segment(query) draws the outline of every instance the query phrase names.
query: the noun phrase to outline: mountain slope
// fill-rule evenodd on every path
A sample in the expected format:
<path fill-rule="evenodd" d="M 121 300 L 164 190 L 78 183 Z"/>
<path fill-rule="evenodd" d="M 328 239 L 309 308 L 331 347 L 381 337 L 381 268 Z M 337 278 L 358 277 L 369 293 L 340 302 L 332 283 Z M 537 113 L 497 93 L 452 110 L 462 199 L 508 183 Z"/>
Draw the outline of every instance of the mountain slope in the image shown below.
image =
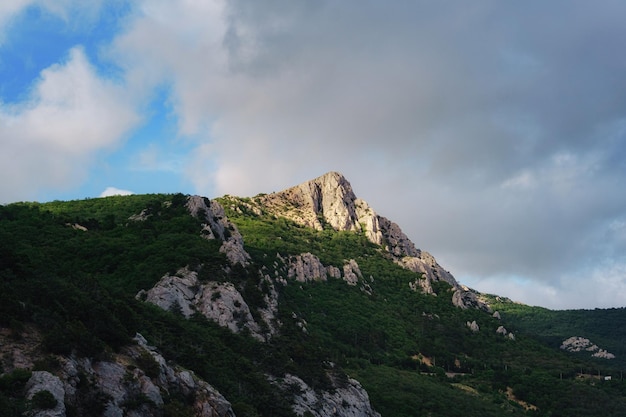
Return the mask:
<path fill-rule="evenodd" d="M 500 318 L 488 310 L 487 297 L 463 288 L 433 258 L 417 248 L 399 228 L 356 197 L 346 179 L 334 172 L 282 192 L 248 198 L 226 196 L 215 200 L 182 194 L 115 197 L 67 202 L 13 204 L 0 207 L 0 415 L 32 415 L 236 416 L 393 416 L 626 415 L 626 390 L 614 362 L 571 355 L 533 335 L 532 330 L 518 325 L 504 309 Z M 610 381 L 575 378 L 582 368 L 588 374 L 613 376 Z"/>

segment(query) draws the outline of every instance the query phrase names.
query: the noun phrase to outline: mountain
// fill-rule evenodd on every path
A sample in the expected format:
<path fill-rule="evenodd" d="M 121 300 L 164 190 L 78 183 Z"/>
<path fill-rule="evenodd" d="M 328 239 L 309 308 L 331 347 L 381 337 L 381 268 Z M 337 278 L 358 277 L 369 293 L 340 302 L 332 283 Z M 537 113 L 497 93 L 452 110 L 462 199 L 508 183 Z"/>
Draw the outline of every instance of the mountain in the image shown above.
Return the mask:
<path fill-rule="evenodd" d="M 399 227 L 355 195 L 349 182 L 340 173 L 332 172 L 283 191 L 251 197 L 224 196 L 216 199 L 178 194 L 131 195 L 63 202 L 0 205 L 0 416 L 422 416 L 499 416 L 503 415 L 626 416 L 626 386 L 621 378 L 625 352 L 621 346 L 625 311 L 609 310 L 557 312 L 520 305 L 494 295 L 480 294 L 462 285 L 429 254 L 416 246 Z"/>

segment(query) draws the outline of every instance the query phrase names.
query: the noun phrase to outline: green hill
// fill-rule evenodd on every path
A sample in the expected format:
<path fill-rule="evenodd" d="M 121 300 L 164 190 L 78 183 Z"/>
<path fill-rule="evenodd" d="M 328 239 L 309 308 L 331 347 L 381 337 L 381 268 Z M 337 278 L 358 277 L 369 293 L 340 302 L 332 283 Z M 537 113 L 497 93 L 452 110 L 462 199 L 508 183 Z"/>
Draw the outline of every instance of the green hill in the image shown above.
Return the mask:
<path fill-rule="evenodd" d="M 622 380 L 622 310 L 553 312 L 485 298 L 503 317 L 497 320 L 486 308 L 461 308 L 452 303 L 455 285 L 445 279 L 428 280 L 431 291 L 425 291 L 425 274 L 406 269 L 389 250 L 390 237 L 382 244 L 373 243 L 364 225 L 360 230 L 337 230 L 323 215 L 318 218 L 322 227 L 309 227 L 289 213 L 303 207 L 283 206 L 284 217 L 267 196 L 193 200 L 204 205 L 192 215 L 188 195 L 138 195 L 64 202 L 9 204 L 0 209 L 0 416 L 16 416 L 26 412 L 61 406 L 56 399 L 32 394 L 32 374 L 45 372 L 65 384 L 64 411 L 65 415 L 101 415 L 114 407 L 127 415 L 189 416 L 194 415 L 280 416 L 324 415 L 327 404 L 335 404 L 337 415 L 376 415 L 355 401 L 360 394 L 354 379 L 367 391 L 372 408 L 383 416 L 626 416 L 626 385 Z M 181 388 L 168 379 L 165 369 L 189 370 L 220 393 L 233 408 L 202 415 L 200 391 Z M 585 336 L 618 356 L 612 361 L 562 351 L 560 343 L 569 336 Z M 103 382 L 103 364 L 122 371 L 120 394 Z M 241 235 L 247 257 L 234 263 L 227 243 L 235 245 Z M 150 348 L 139 349 L 137 332 L 146 339 Z M 69 378 L 69 365 L 83 367 Z M 174 288 L 182 282 L 192 282 L 187 288 Z M 603 378 L 580 378 L 582 372 Z M 306 395 L 317 398 L 316 403 L 305 402 Z M 503 325 L 508 335 L 496 332 Z M 144 387 L 156 386 L 156 394 Z"/>

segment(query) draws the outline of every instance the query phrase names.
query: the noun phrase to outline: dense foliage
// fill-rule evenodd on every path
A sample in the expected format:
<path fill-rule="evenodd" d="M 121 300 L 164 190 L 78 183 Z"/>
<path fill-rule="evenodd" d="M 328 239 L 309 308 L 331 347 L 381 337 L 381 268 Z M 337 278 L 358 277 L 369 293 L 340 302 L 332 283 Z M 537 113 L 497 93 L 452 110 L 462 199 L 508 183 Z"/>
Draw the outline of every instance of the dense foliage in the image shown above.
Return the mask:
<path fill-rule="evenodd" d="M 202 239 L 200 220 L 189 215 L 185 206 L 186 196 L 178 194 L 114 197 L 67 202 L 25 203 L 0 206 L 0 327 L 10 328 L 17 337 L 32 325 L 42 333 L 44 350 L 50 355 L 72 353 L 100 359 L 128 344 L 138 331 L 168 359 L 193 370 L 215 387 L 231 402 L 238 416 L 291 416 L 290 397 L 268 382 L 266 375 L 297 374 L 316 390 L 328 390 L 348 376 L 358 379 L 369 393 L 373 406 L 384 416 L 489 416 L 512 415 L 563 416 L 626 416 L 626 384 L 621 380 L 620 361 L 600 362 L 562 352 L 556 343 L 572 335 L 586 336 L 618 354 L 626 355 L 619 343 L 624 329 L 610 322 L 621 318 L 621 310 L 554 312 L 501 303 L 502 321 L 480 310 L 454 308 L 449 284 L 435 283 L 436 296 L 413 291 L 409 285 L 422 277 L 393 263 L 382 250 L 358 233 L 313 230 L 251 208 L 256 203 L 251 199 L 222 198 L 228 217 L 239 227 L 253 261 L 249 267 L 225 267 L 226 259 L 219 251 L 220 242 Z M 274 267 L 277 253 L 284 258 L 306 252 L 314 253 L 324 264 L 340 267 L 349 259 L 355 259 L 364 277 L 358 285 L 351 286 L 339 279 L 278 285 L 280 333 L 264 344 L 246 334 L 235 334 L 198 315 L 188 319 L 134 299 L 139 290 L 150 288 L 164 275 L 187 265 L 214 279 L 234 281 L 250 307 L 263 305 L 260 270 Z M 22 389 L 29 375 L 27 371 L 6 373 L 0 368 L 0 415 L 19 415 L 29 408 Z M 184 407 L 185 398 L 170 397 L 164 407 L 173 414 Z M 582 370 L 590 374 L 613 375 L 612 381 L 576 377 Z M 515 341 L 495 333 L 501 324 L 516 333 Z M 466 322 L 478 322 L 479 332 L 470 331 Z M 50 399 L 41 397 L 37 403 L 50 406 Z"/>

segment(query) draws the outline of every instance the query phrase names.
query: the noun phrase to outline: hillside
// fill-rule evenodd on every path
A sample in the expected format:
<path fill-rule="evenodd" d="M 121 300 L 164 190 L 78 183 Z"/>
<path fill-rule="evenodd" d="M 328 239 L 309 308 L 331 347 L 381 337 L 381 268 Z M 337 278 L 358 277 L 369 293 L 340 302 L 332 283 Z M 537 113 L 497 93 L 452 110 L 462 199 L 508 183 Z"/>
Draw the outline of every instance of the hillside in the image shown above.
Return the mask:
<path fill-rule="evenodd" d="M 622 358 L 617 341 L 621 333 L 593 332 L 598 313 L 579 311 L 571 327 L 550 335 L 546 330 L 560 313 L 521 308 L 494 296 L 481 295 L 463 286 L 428 253 L 416 247 L 396 223 L 376 213 L 368 204 L 356 197 L 348 181 L 338 173 L 330 173 L 281 192 L 247 198 L 227 196 L 216 199 L 182 195 L 135 195 L 50 203 L 17 203 L 0 207 L 0 416 L 36 415 L 57 416 L 442 416 L 626 416 L 626 387 L 621 377 Z M 605 349 L 612 348 L 617 357 L 612 360 L 565 352 L 555 340 L 564 336 L 586 336 Z"/>

